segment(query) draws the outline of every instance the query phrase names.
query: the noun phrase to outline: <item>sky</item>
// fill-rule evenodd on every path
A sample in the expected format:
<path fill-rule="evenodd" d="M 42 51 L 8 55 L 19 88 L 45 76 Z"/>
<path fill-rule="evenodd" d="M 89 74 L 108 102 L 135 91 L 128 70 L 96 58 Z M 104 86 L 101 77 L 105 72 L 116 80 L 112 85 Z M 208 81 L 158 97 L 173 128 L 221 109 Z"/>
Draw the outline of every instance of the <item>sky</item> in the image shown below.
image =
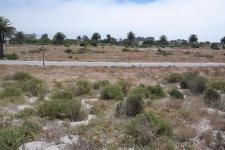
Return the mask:
<path fill-rule="evenodd" d="M 75 38 L 79 35 L 86 35 L 91 36 L 92 33 L 99 32 L 103 38 L 109 33 L 114 37 L 119 38 L 125 38 L 129 31 L 133 31 L 138 36 L 143 36 L 145 37 L 154 36 L 157 40 L 160 35 L 165 34 L 169 40 L 180 39 L 187 39 L 190 34 L 197 34 L 201 42 L 202 41 L 210 41 L 215 42 L 220 40 L 225 34 L 225 0 L 0 0 L 0 15 L 8 18 L 17 29 L 19 31 L 23 31 L 26 33 L 35 33 L 39 36 L 44 33 L 48 33 L 52 37 L 57 32 L 64 32 L 68 38 Z"/>

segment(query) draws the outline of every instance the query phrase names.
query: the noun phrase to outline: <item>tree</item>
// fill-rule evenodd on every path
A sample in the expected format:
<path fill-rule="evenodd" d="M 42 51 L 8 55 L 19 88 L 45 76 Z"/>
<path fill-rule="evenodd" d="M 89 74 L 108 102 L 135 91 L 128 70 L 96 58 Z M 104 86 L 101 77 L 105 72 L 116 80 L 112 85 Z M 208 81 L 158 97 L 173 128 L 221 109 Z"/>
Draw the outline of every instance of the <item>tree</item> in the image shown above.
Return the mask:
<path fill-rule="evenodd" d="M 89 37 L 87 35 L 83 35 L 82 40 L 85 41 L 89 41 Z"/>
<path fill-rule="evenodd" d="M 160 35 L 159 43 L 162 45 L 167 45 L 168 43 L 167 36 L 166 35 L 162 35 L 161 37 Z"/>
<path fill-rule="evenodd" d="M 225 35 L 221 40 L 222 47 L 225 47 Z"/>
<path fill-rule="evenodd" d="M 189 42 L 193 44 L 193 43 L 197 43 L 198 41 L 198 36 L 194 34 L 192 34 L 191 36 L 190 34 L 189 41 Z"/>
<path fill-rule="evenodd" d="M 48 42 L 50 40 L 48 34 L 46 33 L 41 36 L 41 41 L 44 42 Z"/>
<path fill-rule="evenodd" d="M 133 46 L 134 44 L 135 39 L 135 35 L 131 30 L 127 35 L 127 39 L 129 42 L 130 46 Z"/>
<path fill-rule="evenodd" d="M 15 39 L 18 44 L 22 44 L 24 42 L 25 38 L 25 36 L 23 32 L 21 31 L 17 32 L 15 35 Z"/>
<path fill-rule="evenodd" d="M 54 39 L 54 42 L 58 44 L 62 44 L 66 38 L 66 36 L 61 32 L 60 32 L 56 33 L 56 34 L 53 39 Z"/>
<path fill-rule="evenodd" d="M 81 36 L 77 36 L 77 40 L 80 41 L 81 41 Z"/>
<path fill-rule="evenodd" d="M 4 57 L 4 53 L 3 46 L 4 48 L 4 43 L 6 40 L 6 38 L 9 38 L 14 35 L 16 30 L 15 28 L 11 26 L 11 24 L 9 20 L 2 16 L 0 16 L 0 58 L 3 58 Z"/>
<path fill-rule="evenodd" d="M 107 42 L 110 43 L 112 39 L 112 36 L 109 34 L 107 34 L 106 37 Z"/>
<path fill-rule="evenodd" d="M 101 35 L 99 33 L 95 33 L 93 34 L 91 39 L 94 41 L 99 42 L 97 41 L 101 39 Z"/>

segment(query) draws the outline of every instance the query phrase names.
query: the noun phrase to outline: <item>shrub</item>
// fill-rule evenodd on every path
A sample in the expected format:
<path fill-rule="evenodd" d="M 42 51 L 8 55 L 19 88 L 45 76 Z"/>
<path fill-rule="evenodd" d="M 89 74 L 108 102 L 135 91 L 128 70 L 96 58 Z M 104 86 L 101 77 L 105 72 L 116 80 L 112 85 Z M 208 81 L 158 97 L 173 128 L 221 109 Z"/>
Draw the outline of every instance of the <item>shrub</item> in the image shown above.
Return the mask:
<path fill-rule="evenodd" d="M 71 99 L 55 99 L 57 100 L 46 101 L 39 105 L 38 110 L 37 112 L 39 116 L 43 117 L 47 117 L 50 119 L 69 119 L 73 121 L 79 120 L 81 116 L 81 104 L 79 101 Z"/>
<path fill-rule="evenodd" d="M 128 81 L 124 80 L 120 80 L 116 83 L 120 86 L 121 86 L 122 90 L 124 94 L 127 94 L 132 84 Z"/>
<path fill-rule="evenodd" d="M 78 81 L 77 81 L 75 89 L 75 95 L 77 96 L 86 95 L 84 94 L 89 94 L 91 91 L 91 85 L 88 81 L 82 80 Z"/>
<path fill-rule="evenodd" d="M 130 52 L 132 50 L 128 48 L 124 48 L 123 47 L 122 52 Z"/>
<path fill-rule="evenodd" d="M 152 113 L 144 113 L 146 114 L 139 115 L 134 118 L 130 119 L 126 124 L 124 129 L 125 134 L 131 138 L 132 138 L 135 145 L 143 147 L 144 146 L 151 146 L 157 139 L 158 138 L 162 138 L 163 136 L 168 137 L 172 137 L 173 133 L 172 129 L 168 123 Z"/>
<path fill-rule="evenodd" d="M 215 89 L 223 92 L 224 94 L 225 92 L 225 82 L 223 81 L 220 81 L 216 82 L 211 83 L 211 85 L 210 86 Z"/>
<path fill-rule="evenodd" d="M 13 116 L 16 118 L 25 118 L 29 117 L 33 115 L 35 115 L 35 111 L 34 110 L 30 108 L 27 108 L 23 110 L 19 112 L 18 112 Z"/>
<path fill-rule="evenodd" d="M 108 85 L 110 85 L 110 82 L 107 80 L 104 80 L 100 81 L 95 81 L 93 85 L 93 88 L 97 90 L 98 90 Z"/>
<path fill-rule="evenodd" d="M 210 88 L 205 92 L 204 99 L 206 104 L 210 106 L 218 106 L 220 103 L 221 96 L 220 95 L 217 91 L 211 88 Z"/>
<path fill-rule="evenodd" d="M 194 43 L 196 44 L 192 44 L 191 47 L 192 48 L 200 48 L 200 44 L 198 43 Z"/>
<path fill-rule="evenodd" d="M 0 146 L 2 150 L 14 150 L 18 149 L 18 148 L 24 141 L 24 135 L 22 135 L 19 129 L 11 127 L 7 127 L 9 128 L 1 128 L 0 131 Z"/>
<path fill-rule="evenodd" d="M 171 52 L 159 49 L 158 50 L 157 55 L 168 56 L 168 55 L 172 55 L 174 53 Z"/>
<path fill-rule="evenodd" d="M 5 57 L 9 60 L 17 60 L 18 58 L 17 54 L 5 54 Z"/>
<path fill-rule="evenodd" d="M 48 91 L 47 86 L 40 80 L 34 79 L 30 79 L 32 80 L 27 80 L 23 82 L 19 82 L 17 85 L 19 88 L 20 86 L 23 91 L 28 93 L 32 95 L 33 96 L 40 96 L 38 97 L 43 98 L 46 94 Z"/>
<path fill-rule="evenodd" d="M 13 127 L 1 128 L 0 131 L 0 149 L 7 150 L 14 150 L 18 149 L 20 145 L 29 140 L 33 140 L 36 134 L 38 134 L 41 130 L 41 129 L 38 124 L 29 121 L 25 121 L 21 126 L 17 127 Z"/>
<path fill-rule="evenodd" d="M 85 47 L 89 44 L 86 42 L 82 42 L 81 41 L 80 46 Z"/>
<path fill-rule="evenodd" d="M 18 97 L 22 95 L 22 90 L 16 87 L 8 87 L 4 88 L 1 92 L 0 90 L 0 98 L 7 98 L 14 97 Z"/>
<path fill-rule="evenodd" d="M 220 48 L 218 44 L 216 43 L 212 43 L 210 47 L 211 47 L 212 50 L 220 50 Z"/>
<path fill-rule="evenodd" d="M 95 47 L 99 44 L 97 42 L 93 41 L 90 43 L 93 47 Z"/>
<path fill-rule="evenodd" d="M 167 79 L 167 82 L 170 83 L 174 83 L 181 82 L 183 79 L 183 75 L 178 73 L 173 73 L 169 75 Z"/>
<path fill-rule="evenodd" d="M 143 112 L 144 108 L 144 103 L 141 96 L 139 95 L 130 95 L 127 99 L 125 104 L 126 114 L 128 116 L 135 116 Z"/>
<path fill-rule="evenodd" d="M 68 54 L 70 54 L 74 51 L 71 49 L 66 49 L 64 52 Z"/>
<path fill-rule="evenodd" d="M 27 141 L 35 138 L 35 135 L 41 131 L 41 127 L 36 123 L 29 121 L 25 120 L 20 128 L 21 131 L 20 131 L 24 136 L 24 140 Z"/>
<path fill-rule="evenodd" d="M 153 99 L 158 99 L 163 98 L 167 95 L 166 94 L 163 89 L 160 85 L 155 85 L 157 86 L 147 86 L 147 90 L 148 94 L 147 92 L 147 97 L 149 97 Z"/>
<path fill-rule="evenodd" d="M 184 99 L 184 97 L 182 93 L 178 90 L 176 89 L 174 89 L 170 91 L 170 96 L 176 99 Z"/>
<path fill-rule="evenodd" d="M 73 87 L 68 87 L 70 86 L 67 87 L 55 88 L 52 94 L 52 98 L 55 99 L 62 99 L 60 98 L 68 99 L 72 99 L 73 97 Z"/>
<path fill-rule="evenodd" d="M 119 100 L 123 99 L 123 95 L 122 88 L 120 86 L 116 85 L 108 85 L 104 87 L 101 92 L 101 97 L 104 99 L 108 100 L 112 99 Z"/>
<path fill-rule="evenodd" d="M 135 95 L 139 95 L 144 98 L 148 97 L 148 91 L 147 91 L 145 86 L 144 85 L 140 85 L 130 90 L 129 95 L 134 94 Z"/>
<path fill-rule="evenodd" d="M 186 89 L 190 89 L 190 91 L 196 94 L 201 94 L 206 90 L 207 86 L 206 83 L 207 85 L 207 81 L 206 79 L 202 77 L 197 75 L 198 74 L 189 73 L 185 75 L 184 80 L 181 81 L 181 88 Z"/>
<path fill-rule="evenodd" d="M 27 73 L 23 72 L 18 72 L 14 74 L 12 78 L 15 80 L 20 81 L 24 81 L 33 79 L 35 78 L 31 75 Z"/>

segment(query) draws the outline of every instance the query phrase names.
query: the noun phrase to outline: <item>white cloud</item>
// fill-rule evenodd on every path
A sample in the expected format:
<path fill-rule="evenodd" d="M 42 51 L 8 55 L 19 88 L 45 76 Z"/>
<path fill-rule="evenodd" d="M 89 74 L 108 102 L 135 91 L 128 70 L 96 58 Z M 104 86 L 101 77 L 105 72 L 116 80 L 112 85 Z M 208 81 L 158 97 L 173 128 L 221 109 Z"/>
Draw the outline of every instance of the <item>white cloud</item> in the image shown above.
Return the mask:
<path fill-rule="evenodd" d="M 9 18 L 17 28 L 19 30 L 31 33 L 35 32 L 39 34 L 47 32 L 52 35 L 56 32 L 61 31 L 65 33 L 68 37 L 73 38 L 80 34 L 86 34 L 90 36 L 92 33 L 98 31 L 103 35 L 110 33 L 116 37 L 125 37 L 127 32 L 131 30 L 137 34 L 135 35 L 146 36 L 153 36 L 157 37 L 163 34 L 167 35 L 169 39 L 184 38 L 186 39 L 190 34 L 195 33 L 199 35 L 200 40 L 205 41 L 205 40 L 218 41 L 225 33 L 225 20 L 224 16 L 225 12 L 224 8 L 225 4 L 225 0 L 174 0 L 159 0 L 155 2 L 146 4 L 124 3 L 117 3 L 113 0 L 32 0 L 12 0 L 14 5 L 1 6 L 1 0 L 0 1 L 0 14 Z"/>

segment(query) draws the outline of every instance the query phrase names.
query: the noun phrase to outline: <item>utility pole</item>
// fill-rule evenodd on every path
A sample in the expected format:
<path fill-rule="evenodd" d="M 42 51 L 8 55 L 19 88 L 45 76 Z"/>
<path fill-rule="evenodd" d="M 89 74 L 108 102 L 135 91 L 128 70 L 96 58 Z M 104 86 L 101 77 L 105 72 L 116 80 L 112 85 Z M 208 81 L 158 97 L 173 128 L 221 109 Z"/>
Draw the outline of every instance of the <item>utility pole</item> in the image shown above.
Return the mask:
<path fill-rule="evenodd" d="M 41 52 L 42 50 L 42 57 L 43 63 L 43 67 L 45 67 L 45 53 L 47 50 L 47 48 L 43 48 L 45 47 L 43 45 L 40 49 Z"/>

